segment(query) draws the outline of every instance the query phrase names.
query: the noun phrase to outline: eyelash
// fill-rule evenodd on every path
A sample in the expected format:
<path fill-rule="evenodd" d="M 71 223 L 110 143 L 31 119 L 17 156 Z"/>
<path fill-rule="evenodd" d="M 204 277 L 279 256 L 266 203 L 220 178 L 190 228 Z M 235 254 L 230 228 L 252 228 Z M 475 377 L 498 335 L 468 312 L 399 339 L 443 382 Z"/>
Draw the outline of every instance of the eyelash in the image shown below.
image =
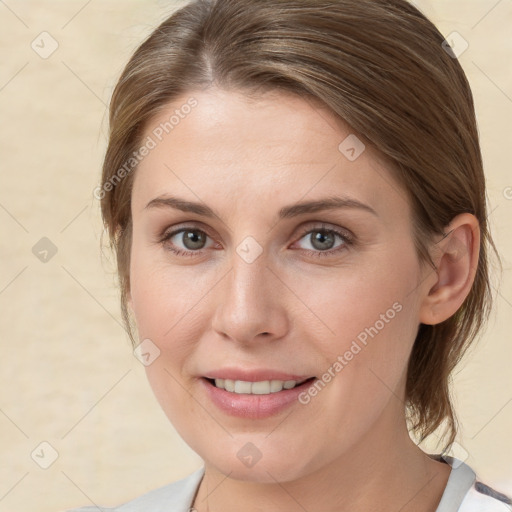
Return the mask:
<path fill-rule="evenodd" d="M 306 235 L 315 232 L 321 232 L 325 234 L 332 233 L 339 236 L 342 240 L 343 244 L 337 248 L 331 249 L 325 251 L 301 249 L 311 254 L 315 257 L 328 257 L 347 249 L 347 248 L 355 244 L 355 237 L 350 233 L 322 225 L 320 226 L 310 227 L 303 230 L 298 240 L 300 240 Z M 208 237 L 209 236 L 205 231 L 194 226 L 186 226 L 170 232 L 165 232 L 159 236 L 158 241 L 161 245 L 167 245 L 168 250 L 169 250 L 178 256 L 193 257 L 201 253 L 204 250 L 191 251 L 189 250 L 177 249 L 166 243 L 174 236 L 180 233 L 190 231 L 194 231 L 202 233 Z"/>

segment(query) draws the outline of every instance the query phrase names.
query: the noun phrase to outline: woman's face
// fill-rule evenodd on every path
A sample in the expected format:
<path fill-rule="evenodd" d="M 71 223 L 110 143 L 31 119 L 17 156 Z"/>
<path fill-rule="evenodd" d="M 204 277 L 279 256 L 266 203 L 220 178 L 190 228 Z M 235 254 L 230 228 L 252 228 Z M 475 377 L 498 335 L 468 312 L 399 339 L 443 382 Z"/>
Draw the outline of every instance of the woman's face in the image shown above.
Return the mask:
<path fill-rule="evenodd" d="M 292 480 L 365 449 L 371 454 L 375 438 L 381 443 L 403 424 L 403 393 L 407 362 L 420 320 L 421 301 L 433 282 L 424 276 L 413 245 L 411 211 L 405 193 L 369 147 L 364 148 L 344 123 L 315 103 L 279 91 L 251 101 L 239 93 L 212 90 L 182 96 L 149 124 L 143 139 L 147 148 L 137 169 L 132 194 L 133 240 L 130 271 L 131 285 L 129 300 L 144 348 L 147 376 L 157 399 L 180 435 L 207 463 L 237 479 L 267 482 Z M 241 394 L 215 387 L 204 378 L 229 378 Z M 312 377 L 317 378 L 296 388 L 279 390 L 285 381 L 300 381 Z M 320 201 L 339 201 L 336 207 L 317 207 Z"/>

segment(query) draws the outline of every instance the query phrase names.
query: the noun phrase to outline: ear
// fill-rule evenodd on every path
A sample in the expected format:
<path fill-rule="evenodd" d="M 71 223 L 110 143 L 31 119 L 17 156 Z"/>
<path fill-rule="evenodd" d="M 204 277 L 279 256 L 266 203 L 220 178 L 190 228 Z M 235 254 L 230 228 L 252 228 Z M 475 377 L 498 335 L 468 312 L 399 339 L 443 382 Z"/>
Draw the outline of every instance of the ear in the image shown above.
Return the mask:
<path fill-rule="evenodd" d="M 478 264 L 480 241 L 480 233 L 479 222 L 473 214 L 464 213 L 455 217 L 445 230 L 446 235 L 438 240 L 434 248 L 433 260 L 436 264 L 434 284 L 429 279 L 429 289 L 421 304 L 419 319 L 421 323 L 433 325 L 440 323 L 452 316 L 460 307 L 469 293 L 473 284 Z"/>

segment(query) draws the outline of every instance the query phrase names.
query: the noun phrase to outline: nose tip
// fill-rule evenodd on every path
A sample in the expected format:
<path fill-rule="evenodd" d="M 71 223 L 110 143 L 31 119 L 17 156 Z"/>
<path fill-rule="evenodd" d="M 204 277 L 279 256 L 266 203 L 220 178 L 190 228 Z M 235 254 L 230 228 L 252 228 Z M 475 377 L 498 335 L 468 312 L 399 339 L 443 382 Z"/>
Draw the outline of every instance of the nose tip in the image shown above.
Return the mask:
<path fill-rule="evenodd" d="M 253 340 L 263 341 L 281 337 L 285 334 L 288 324 L 286 310 L 272 278 L 273 274 L 268 272 L 266 265 L 262 265 L 260 261 L 249 264 L 240 259 L 231 270 L 230 274 L 224 282 L 220 300 L 218 301 L 212 323 L 212 328 L 224 338 L 230 338 L 238 342 L 249 343 Z"/>

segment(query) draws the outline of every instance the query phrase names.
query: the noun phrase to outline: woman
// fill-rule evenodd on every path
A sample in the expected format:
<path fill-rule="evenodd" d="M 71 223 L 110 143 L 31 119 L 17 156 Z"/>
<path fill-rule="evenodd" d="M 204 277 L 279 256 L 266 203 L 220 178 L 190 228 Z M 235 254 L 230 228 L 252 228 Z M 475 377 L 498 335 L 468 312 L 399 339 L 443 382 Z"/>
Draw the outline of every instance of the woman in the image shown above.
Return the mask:
<path fill-rule="evenodd" d="M 117 258 L 124 319 L 158 401 L 181 436 L 204 460 L 204 467 L 180 481 L 151 492 L 113 510 L 120 511 L 340 511 L 399 510 L 403 512 L 493 511 L 510 510 L 511 499 L 481 482 L 466 463 L 445 454 L 456 437 L 457 425 L 449 394 L 449 376 L 485 321 L 491 302 L 488 268 L 489 250 L 495 248 L 488 230 L 484 179 L 472 95 L 463 70 L 441 34 L 416 8 L 401 0 L 195 0 L 162 23 L 134 54 L 116 85 L 110 108 L 110 135 L 101 185 L 95 192 Z M 444 426 L 448 439 L 441 454 L 425 454 L 411 438 L 410 432 L 422 439 Z"/>

